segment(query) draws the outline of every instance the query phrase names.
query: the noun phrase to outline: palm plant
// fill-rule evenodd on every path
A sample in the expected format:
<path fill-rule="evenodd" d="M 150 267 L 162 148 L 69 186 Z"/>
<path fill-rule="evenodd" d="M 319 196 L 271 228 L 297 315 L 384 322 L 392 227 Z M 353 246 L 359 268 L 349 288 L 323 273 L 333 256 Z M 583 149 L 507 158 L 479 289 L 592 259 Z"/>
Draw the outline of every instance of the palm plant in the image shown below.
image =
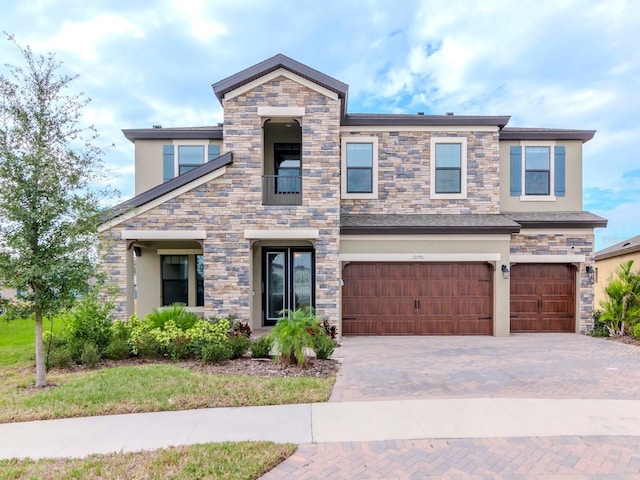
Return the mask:
<path fill-rule="evenodd" d="M 281 317 L 271 331 L 269 335 L 273 340 L 277 346 L 280 357 L 280 361 L 284 363 L 298 363 L 298 365 L 304 365 L 306 358 L 304 349 L 313 348 L 314 344 L 313 336 L 318 332 L 318 322 L 313 308 L 309 306 L 294 310 L 285 309 L 281 313 Z"/>
<path fill-rule="evenodd" d="M 616 271 L 617 277 L 609 281 L 608 285 L 604 288 L 605 300 L 601 301 L 602 313 L 600 319 L 605 325 L 610 335 L 624 335 L 626 326 L 632 326 L 640 320 L 640 273 L 631 271 L 634 261 L 630 260 L 619 266 Z"/>

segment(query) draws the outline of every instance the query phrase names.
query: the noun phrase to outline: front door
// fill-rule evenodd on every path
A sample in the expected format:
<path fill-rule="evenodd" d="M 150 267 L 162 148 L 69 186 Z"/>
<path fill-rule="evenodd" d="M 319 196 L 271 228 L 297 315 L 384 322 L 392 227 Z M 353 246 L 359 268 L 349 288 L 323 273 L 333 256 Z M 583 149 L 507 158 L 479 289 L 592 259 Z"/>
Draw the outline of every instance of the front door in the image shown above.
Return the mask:
<path fill-rule="evenodd" d="M 281 316 L 281 311 L 287 309 L 294 310 L 308 306 L 314 306 L 315 275 L 314 254 L 312 249 L 298 247 L 300 248 L 272 248 L 263 250 L 263 322 L 265 326 L 274 325 Z"/>

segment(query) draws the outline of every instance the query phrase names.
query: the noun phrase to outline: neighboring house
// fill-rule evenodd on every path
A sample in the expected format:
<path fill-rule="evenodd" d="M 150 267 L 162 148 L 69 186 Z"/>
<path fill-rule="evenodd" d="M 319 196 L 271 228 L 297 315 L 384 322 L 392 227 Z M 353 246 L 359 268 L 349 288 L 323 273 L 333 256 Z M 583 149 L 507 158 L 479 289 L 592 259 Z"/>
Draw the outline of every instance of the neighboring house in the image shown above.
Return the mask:
<path fill-rule="evenodd" d="M 631 238 L 601 250 L 595 253 L 595 272 L 594 309 L 600 309 L 600 301 L 605 300 L 604 289 L 615 274 L 616 269 L 622 264 L 630 260 L 634 260 L 633 271 L 640 271 L 640 234 Z"/>
<path fill-rule="evenodd" d="M 107 250 L 103 267 L 120 290 L 117 300 L 117 315 L 146 314 L 154 308 L 180 301 L 206 316 L 234 316 L 257 328 L 275 324 L 282 309 L 311 305 L 345 334 L 482 334 L 504 336 L 511 332 L 584 331 L 591 320 L 594 290 L 585 269 L 593 264 L 594 228 L 606 226 L 606 220 L 582 210 L 582 145 L 593 137 L 594 131 L 506 128 L 509 116 L 347 114 L 347 85 L 283 55 L 277 55 L 212 85 L 224 111 L 224 122 L 214 127 L 124 129 L 125 136 L 135 144 L 136 196 L 115 208 L 100 228 Z M 134 304 L 134 270 L 138 299 Z"/>

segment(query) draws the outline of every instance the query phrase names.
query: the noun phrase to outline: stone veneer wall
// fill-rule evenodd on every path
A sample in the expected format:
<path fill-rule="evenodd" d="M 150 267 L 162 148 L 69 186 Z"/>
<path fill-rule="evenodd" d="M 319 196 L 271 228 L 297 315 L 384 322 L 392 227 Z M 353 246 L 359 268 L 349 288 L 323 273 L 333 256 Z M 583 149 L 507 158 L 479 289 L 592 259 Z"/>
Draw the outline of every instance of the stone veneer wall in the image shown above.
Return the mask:
<path fill-rule="evenodd" d="M 340 147 L 339 128 L 340 103 L 284 77 L 278 77 L 224 103 L 224 152 L 233 152 L 233 161 L 224 175 L 113 228 L 111 232 L 119 238 L 118 229 L 149 230 L 207 230 L 207 237 L 204 243 L 205 289 L 205 315 L 232 316 L 247 322 L 250 317 L 250 268 L 251 246 L 243 232 L 248 229 L 319 228 L 320 236 L 316 242 L 316 314 L 336 324 L 340 321 L 338 304 L 340 273 L 338 256 L 339 252 Z M 305 106 L 306 114 L 302 121 L 302 152 L 303 204 L 299 206 L 262 206 L 262 124 L 257 112 L 258 106 Z M 123 290 L 126 286 L 123 249 L 124 241 L 109 241 L 115 248 L 106 265 L 111 277 Z M 119 296 L 121 303 L 126 297 Z"/>
<path fill-rule="evenodd" d="M 436 214 L 500 214 L 499 165 L 499 136 L 497 132 L 408 132 L 404 131 L 370 132 L 343 133 L 343 138 L 354 136 L 378 136 L 378 177 L 379 191 L 377 200 L 342 199 L 341 208 L 343 214 L 366 213 L 394 213 L 409 214 L 413 213 Z M 467 199 L 430 199 L 430 141 L 432 135 L 438 137 L 467 137 Z"/>
<path fill-rule="evenodd" d="M 584 255 L 586 262 L 579 265 L 579 326 L 579 331 L 584 332 L 592 326 L 592 321 L 594 294 L 594 286 L 589 280 L 585 271 L 587 265 L 594 265 L 594 235 L 592 231 L 582 234 L 527 234 L 526 230 L 518 234 L 512 235 L 510 252 L 512 254 L 547 255 Z"/>

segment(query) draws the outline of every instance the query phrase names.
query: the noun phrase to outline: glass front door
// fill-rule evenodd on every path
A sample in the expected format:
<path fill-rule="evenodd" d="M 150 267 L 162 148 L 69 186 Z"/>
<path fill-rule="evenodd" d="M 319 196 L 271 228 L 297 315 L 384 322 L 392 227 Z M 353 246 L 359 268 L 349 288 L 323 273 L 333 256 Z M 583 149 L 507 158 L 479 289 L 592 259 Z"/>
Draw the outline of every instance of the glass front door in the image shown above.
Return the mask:
<path fill-rule="evenodd" d="M 295 248 L 265 249 L 263 259 L 263 325 L 274 325 L 281 316 L 281 311 L 285 309 L 295 310 L 307 306 L 314 306 L 314 288 L 315 280 L 314 253 L 312 249 Z"/>

